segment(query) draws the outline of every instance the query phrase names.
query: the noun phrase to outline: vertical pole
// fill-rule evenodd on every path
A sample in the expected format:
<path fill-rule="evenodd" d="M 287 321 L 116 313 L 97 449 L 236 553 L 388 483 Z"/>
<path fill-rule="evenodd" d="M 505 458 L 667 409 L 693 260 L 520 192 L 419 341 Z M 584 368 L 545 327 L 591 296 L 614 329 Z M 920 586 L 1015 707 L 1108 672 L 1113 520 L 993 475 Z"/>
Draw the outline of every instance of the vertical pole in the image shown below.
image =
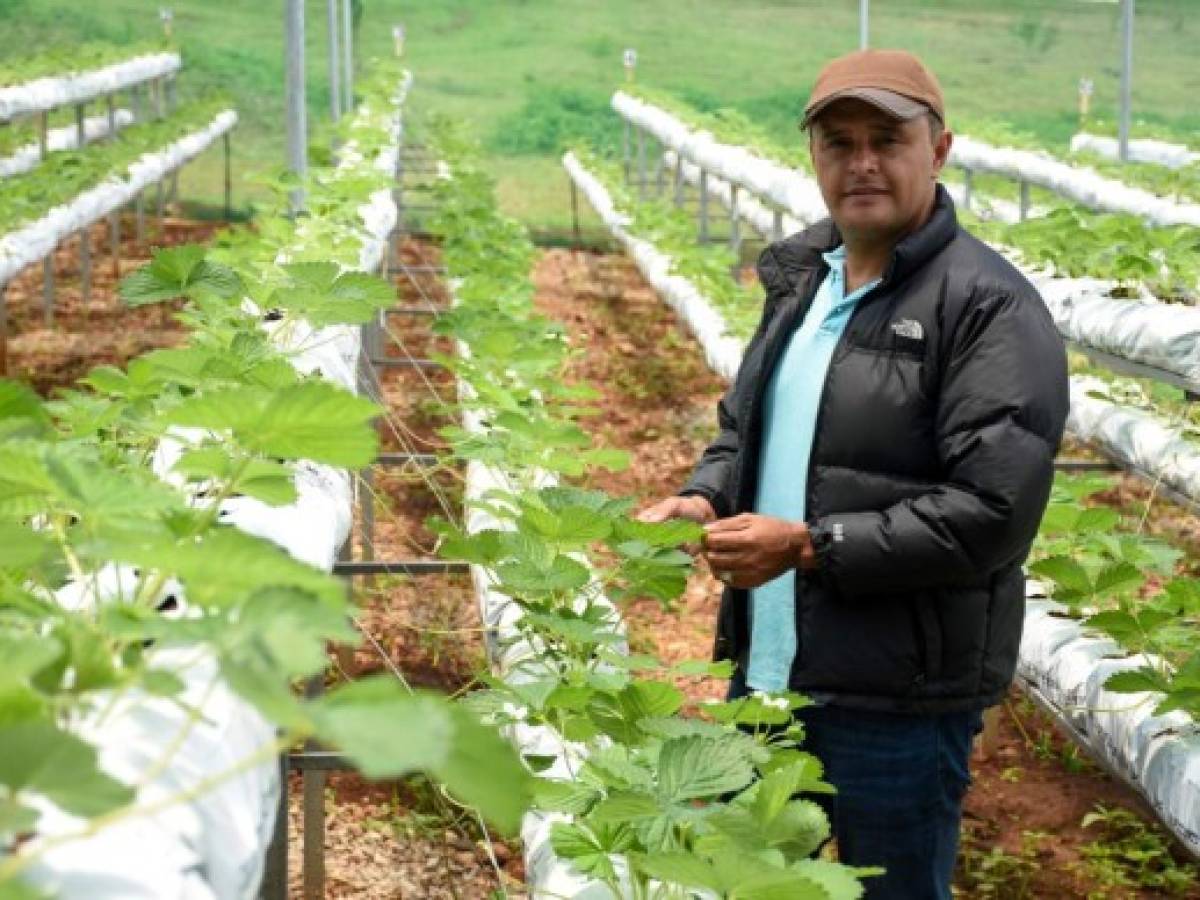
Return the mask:
<path fill-rule="evenodd" d="M 91 252 L 90 229 L 86 225 L 80 232 L 80 256 L 81 278 L 81 301 L 86 318 L 86 305 L 90 302 L 91 284 L 91 262 Z"/>
<path fill-rule="evenodd" d="M 773 219 L 772 230 L 773 240 L 777 241 L 782 240 L 784 236 L 783 231 L 783 214 L 781 209 L 775 209 L 773 212 Z"/>
<path fill-rule="evenodd" d="M 343 67 L 343 85 L 345 93 L 344 111 L 348 116 L 354 108 L 354 92 L 353 88 L 354 70 L 352 6 L 351 0 L 342 0 L 343 6 L 343 28 L 344 54 L 342 59 Z"/>
<path fill-rule="evenodd" d="M 46 327 L 51 327 L 53 323 L 54 309 L 54 265 L 53 261 L 54 249 L 43 259 L 43 319 Z"/>
<path fill-rule="evenodd" d="M 164 79 L 161 77 L 153 80 L 155 120 L 163 120 L 165 113 L 165 102 Z"/>
<path fill-rule="evenodd" d="M 155 184 L 155 213 L 158 220 L 157 234 L 160 236 L 164 233 L 164 211 L 165 193 L 162 180 L 160 178 Z"/>
<path fill-rule="evenodd" d="M 970 211 L 971 207 L 973 188 L 973 175 L 971 169 L 964 169 L 964 183 L 963 208 Z"/>
<path fill-rule="evenodd" d="M 84 104 L 77 104 L 75 107 L 75 114 L 76 136 L 77 148 L 81 149 L 85 147 L 87 142 L 86 133 L 86 108 Z"/>
<path fill-rule="evenodd" d="M 646 165 L 645 142 L 645 131 L 639 127 L 636 132 L 637 138 L 638 191 L 638 196 L 640 200 L 645 200 L 645 195 L 647 178 Z"/>
<path fill-rule="evenodd" d="M 177 107 L 176 98 L 176 81 L 174 75 L 166 76 L 164 83 L 166 108 L 168 113 L 173 113 Z"/>
<path fill-rule="evenodd" d="M 296 176 L 304 177 L 307 167 L 306 147 L 307 137 L 305 99 L 304 28 L 304 0 L 285 0 L 286 65 L 286 98 L 288 167 Z M 290 199 L 291 211 L 295 214 L 303 208 L 304 199 L 302 189 L 293 191 Z"/>
<path fill-rule="evenodd" d="M 106 108 L 108 128 L 108 138 L 110 142 L 115 140 L 117 131 L 116 114 L 115 95 L 111 93 L 106 96 Z"/>
<path fill-rule="evenodd" d="M 665 162 L 664 157 L 665 149 L 660 142 L 657 146 L 655 172 L 655 183 L 656 197 L 661 197 L 665 190 Z"/>
<path fill-rule="evenodd" d="M 39 159 L 45 159 L 49 152 L 48 143 L 49 128 L 48 123 L 48 112 L 44 111 L 39 114 L 38 129 Z"/>
<path fill-rule="evenodd" d="M 1119 144 L 1119 156 L 1122 161 L 1129 161 L 1129 148 L 1131 117 L 1133 65 L 1133 36 L 1135 0 L 1122 0 L 1122 57 L 1120 91 Z"/>
<path fill-rule="evenodd" d="M 224 168 L 224 210 L 225 220 L 230 221 L 232 214 L 231 204 L 232 196 L 231 146 L 231 137 L 228 131 L 223 136 Z"/>
<path fill-rule="evenodd" d="M 1021 180 L 1019 184 L 1020 190 L 1020 204 L 1019 217 L 1020 221 L 1025 221 L 1028 217 L 1031 205 L 1030 188 L 1029 182 L 1025 180 Z"/>
<path fill-rule="evenodd" d="M 573 234 L 574 248 L 578 250 L 581 246 L 581 238 L 579 216 L 578 193 L 578 189 L 574 179 L 570 179 L 570 191 L 572 218 L 572 230 Z"/>
<path fill-rule="evenodd" d="M 110 241 L 112 261 L 112 273 L 114 280 L 120 278 L 120 214 L 118 210 L 115 210 L 109 214 Z"/>
<path fill-rule="evenodd" d="M 288 900 L 288 820 L 289 816 L 288 787 L 288 758 L 286 753 L 280 757 L 280 797 L 275 820 L 271 842 L 265 860 L 261 900 Z"/>
<path fill-rule="evenodd" d="M 739 190 L 737 185 L 730 181 L 730 248 L 735 255 L 735 272 L 740 260 L 740 250 L 741 244 L 739 207 Z"/>
<path fill-rule="evenodd" d="M 325 867 L 324 852 L 325 813 L 324 806 L 324 794 L 327 772 L 305 768 L 302 771 L 302 806 L 303 810 L 302 847 L 303 900 L 322 900 L 324 896 Z M 310 698 L 318 697 L 324 692 L 323 673 L 318 673 L 307 682 L 305 694 Z M 306 742 L 306 749 L 316 749 L 316 743 Z"/>
<path fill-rule="evenodd" d="M 135 239 L 138 246 L 140 248 L 145 246 L 145 193 L 143 189 L 137 193 L 135 201 Z"/>
<path fill-rule="evenodd" d="M 682 206 L 684 197 L 685 183 L 683 168 L 683 160 L 681 155 L 676 152 L 676 161 L 674 169 L 674 205 L 678 207 Z"/>
<path fill-rule="evenodd" d="M 133 107 L 134 121 L 140 124 L 144 119 L 144 92 L 142 84 L 135 84 L 132 88 Z"/>
<path fill-rule="evenodd" d="M 328 64 L 331 118 L 336 123 L 341 117 L 340 73 L 339 47 L 340 43 L 338 24 L 338 0 L 327 0 Z"/>
<path fill-rule="evenodd" d="M 705 245 L 708 241 L 708 173 L 702 167 L 700 171 L 699 188 L 699 242 Z"/>
<path fill-rule="evenodd" d="M 631 123 L 626 119 L 623 124 L 623 168 L 626 186 L 630 183 L 631 161 Z"/>
<path fill-rule="evenodd" d="M 860 0 L 860 17 L 859 46 L 860 50 L 864 50 L 868 48 L 869 44 L 869 0 Z"/>

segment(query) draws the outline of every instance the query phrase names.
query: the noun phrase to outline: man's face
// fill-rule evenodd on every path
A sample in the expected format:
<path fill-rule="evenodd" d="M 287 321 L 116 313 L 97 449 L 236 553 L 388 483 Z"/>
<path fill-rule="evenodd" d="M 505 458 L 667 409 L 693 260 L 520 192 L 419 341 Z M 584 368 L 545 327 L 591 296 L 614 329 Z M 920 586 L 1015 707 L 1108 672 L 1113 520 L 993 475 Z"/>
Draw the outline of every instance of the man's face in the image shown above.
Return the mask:
<path fill-rule="evenodd" d="M 811 127 L 810 150 L 821 192 L 834 220 L 843 234 L 874 240 L 895 240 L 919 226 L 932 207 L 936 177 L 948 154 L 951 138 L 947 131 L 935 141 L 926 115 L 905 122 L 894 118 L 868 103 L 851 97 L 834 103 L 818 116 Z"/>

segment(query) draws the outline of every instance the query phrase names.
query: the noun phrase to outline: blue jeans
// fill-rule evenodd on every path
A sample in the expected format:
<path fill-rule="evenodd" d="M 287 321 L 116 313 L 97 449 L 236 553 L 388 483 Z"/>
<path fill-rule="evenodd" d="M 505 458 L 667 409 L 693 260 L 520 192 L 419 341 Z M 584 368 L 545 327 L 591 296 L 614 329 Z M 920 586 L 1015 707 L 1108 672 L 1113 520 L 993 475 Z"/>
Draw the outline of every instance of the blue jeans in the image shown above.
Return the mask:
<path fill-rule="evenodd" d="M 825 764 L 825 778 L 837 788 L 836 795 L 814 795 L 829 817 L 841 861 L 852 866 L 883 866 L 886 874 L 865 879 L 865 900 L 949 900 L 958 846 L 962 800 L 970 783 L 969 760 L 972 738 L 983 727 L 980 710 L 933 715 L 903 715 L 816 704 L 797 713 L 805 728 L 804 748 Z M 731 699 L 746 694 L 744 683 L 736 674 L 728 692 Z"/>

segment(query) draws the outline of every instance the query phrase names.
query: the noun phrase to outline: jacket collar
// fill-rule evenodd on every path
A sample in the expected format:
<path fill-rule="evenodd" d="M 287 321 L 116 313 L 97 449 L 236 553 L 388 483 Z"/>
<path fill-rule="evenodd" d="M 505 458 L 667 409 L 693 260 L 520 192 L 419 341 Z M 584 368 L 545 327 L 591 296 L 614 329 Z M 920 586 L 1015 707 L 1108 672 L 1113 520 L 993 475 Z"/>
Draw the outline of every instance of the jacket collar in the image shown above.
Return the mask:
<path fill-rule="evenodd" d="M 759 278 L 770 297 L 793 292 L 805 272 L 823 265 L 822 255 L 841 244 L 841 236 L 831 218 L 826 217 L 801 232 L 769 246 L 763 253 L 758 265 Z M 957 233 L 958 225 L 953 202 L 943 185 L 937 184 L 935 194 L 935 204 L 931 216 L 921 228 L 904 238 L 897 244 L 881 281 L 884 287 L 904 280 L 947 245 Z"/>

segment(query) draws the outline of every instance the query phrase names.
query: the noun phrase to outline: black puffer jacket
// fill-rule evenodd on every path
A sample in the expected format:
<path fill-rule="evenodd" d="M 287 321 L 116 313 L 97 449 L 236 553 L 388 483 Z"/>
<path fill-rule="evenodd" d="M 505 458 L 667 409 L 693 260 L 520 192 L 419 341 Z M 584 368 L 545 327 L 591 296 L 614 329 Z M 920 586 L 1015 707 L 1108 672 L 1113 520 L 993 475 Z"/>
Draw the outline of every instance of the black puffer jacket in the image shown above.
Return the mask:
<path fill-rule="evenodd" d="M 859 301 L 830 364 L 821 400 L 808 478 L 807 507 L 820 562 L 817 571 L 798 573 L 796 606 L 798 647 L 790 686 L 843 705 L 906 712 L 939 712 L 992 705 L 1004 695 L 1014 673 L 1024 614 L 1023 564 L 1044 509 L 1069 405 L 1064 346 L 1037 291 L 1013 266 L 958 226 L 951 199 L 939 185 L 935 210 L 925 226 L 899 243 L 880 284 Z M 829 219 L 765 249 L 758 266 L 767 295 L 764 312 L 735 381 L 718 406 L 721 435 L 707 448 L 683 493 L 707 497 L 721 517 L 752 510 L 757 487 L 762 425 L 762 397 L 769 376 L 828 271 L 821 254 L 842 242 Z M 715 655 L 745 665 L 749 644 L 748 592 L 727 588 L 721 602 Z"/>

